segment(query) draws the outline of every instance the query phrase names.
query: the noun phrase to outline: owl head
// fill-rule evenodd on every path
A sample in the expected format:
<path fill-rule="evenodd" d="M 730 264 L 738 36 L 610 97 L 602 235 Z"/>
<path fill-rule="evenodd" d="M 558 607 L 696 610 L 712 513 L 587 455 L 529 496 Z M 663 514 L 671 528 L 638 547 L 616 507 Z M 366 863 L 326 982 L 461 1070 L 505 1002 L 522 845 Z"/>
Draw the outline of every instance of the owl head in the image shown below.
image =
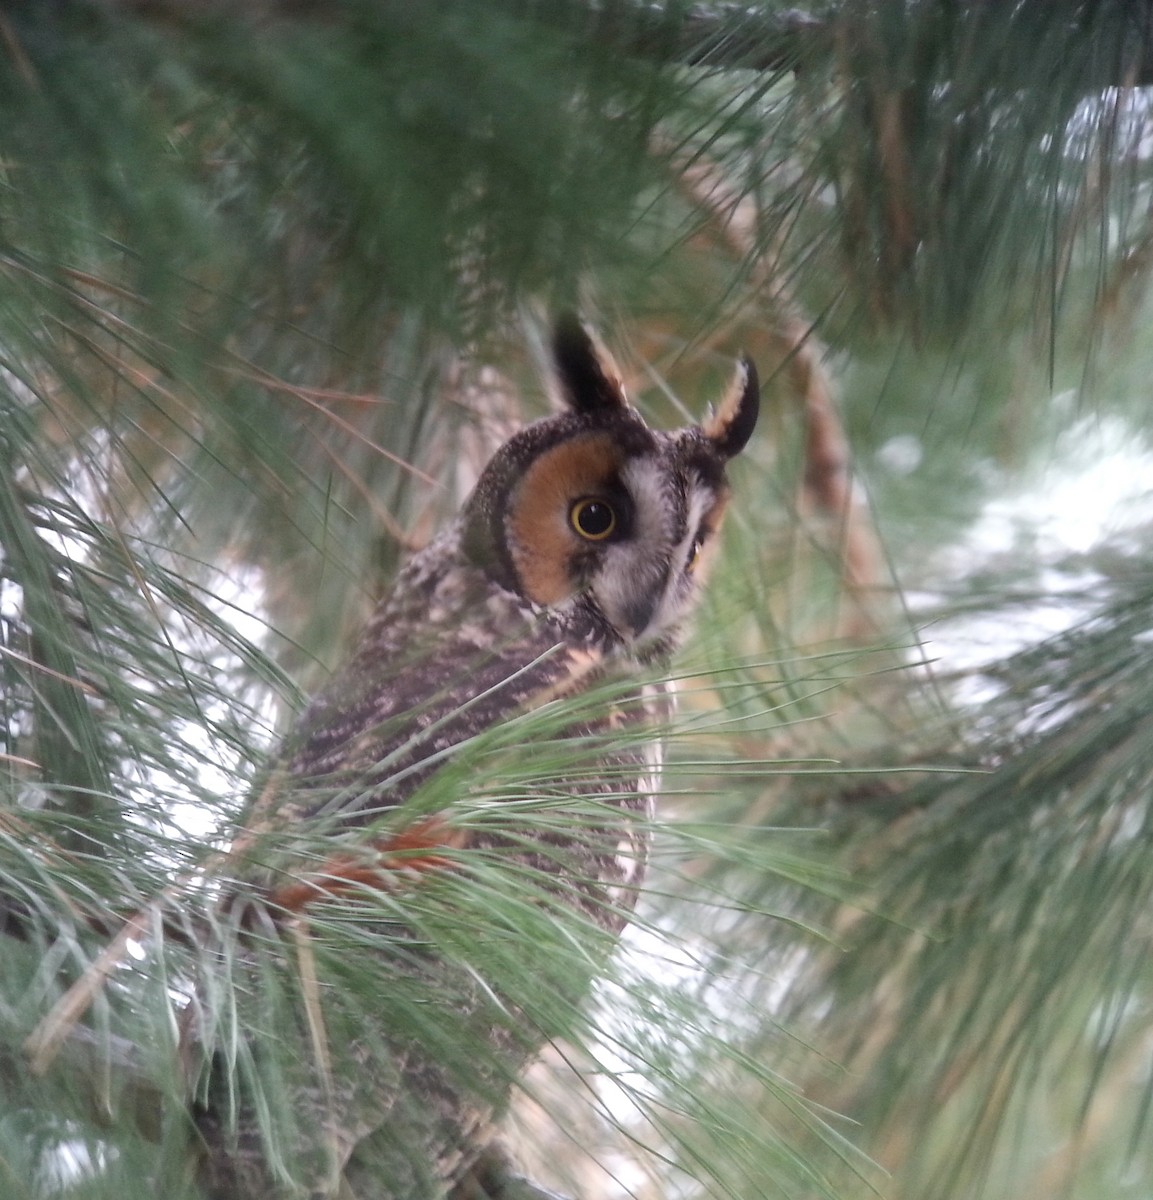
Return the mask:
<path fill-rule="evenodd" d="M 616 368 L 575 318 L 564 318 L 555 329 L 553 350 L 565 411 L 527 427 L 502 446 L 485 469 L 464 510 L 464 552 L 494 580 L 540 610 L 554 610 L 610 645 L 639 651 L 670 646 L 694 602 L 709 548 L 719 529 L 729 493 L 724 467 L 748 443 L 759 411 L 759 387 L 754 363 L 742 358 L 722 402 L 701 424 L 667 433 L 651 429 L 628 402 Z"/>

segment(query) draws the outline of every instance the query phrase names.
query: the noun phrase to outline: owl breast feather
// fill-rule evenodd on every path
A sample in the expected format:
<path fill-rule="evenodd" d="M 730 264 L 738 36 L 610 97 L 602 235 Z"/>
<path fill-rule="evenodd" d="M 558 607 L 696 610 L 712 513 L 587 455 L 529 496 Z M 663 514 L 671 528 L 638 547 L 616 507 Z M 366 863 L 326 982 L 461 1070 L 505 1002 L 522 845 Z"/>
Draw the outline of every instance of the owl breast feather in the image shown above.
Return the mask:
<path fill-rule="evenodd" d="M 280 876 L 293 873 L 295 831 L 314 840 L 318 833 L 362 839 L 366 830 L 394 827 L 399 809 L 486 730 L 504 729 L 494 774 L 499 783 L 501 754 L 523 780 L 523 764 L 542 738 L 560 767 L 535 781 L 540 800 L 549 806 L 567 801 L 572 814 L 537 823 L 529 837 L 511 831 L 500 820 L 470 830 L 465 848 L 477 854 L 511 854 L 538 879 L 564 874 L 581 882 L 572 889 L 574 902 L 601 924 L 620 929 L 642 879 L 660 749 L 647 743 L 636 727 L 652 717 L 657 689 L 611 682 L 631 673 L 628 659 L 574 605 L 543 611 L 495 584 L 462 554 L 452 526 L 409 563 L 365 629 L 351 657 L 305 711 L 279 754 L 277 800 L 267 822 L 281 845 L 260 859 Z M 573 709 L 573 717 L 526 723 L 525 715 L 559 703 Z"/>

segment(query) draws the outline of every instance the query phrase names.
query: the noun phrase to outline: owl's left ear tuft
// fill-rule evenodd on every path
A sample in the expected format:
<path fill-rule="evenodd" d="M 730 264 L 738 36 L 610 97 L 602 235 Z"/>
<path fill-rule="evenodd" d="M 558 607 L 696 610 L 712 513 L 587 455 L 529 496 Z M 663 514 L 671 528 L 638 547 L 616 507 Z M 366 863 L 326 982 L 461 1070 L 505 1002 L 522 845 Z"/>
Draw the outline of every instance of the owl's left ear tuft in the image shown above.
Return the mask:
<path fill-rule="evenodd" d="M 567 313 L 559 317 L 554 328 L 553 353 L 565 403 L 577 413 L 618 410 L 629 407 L 619 370 L 608 351 L 597 342 L 575 314 Z"/>
<path fill-rule="evenodd" d="M 760 405 L 760 392 L 758 375 L 754 362 L 747 356 L 742 356 L 722 401 L 702 424 L 702 432 L 722 457 L 728 459 L 740 453 L 748 443 L 757 421 Z"/>

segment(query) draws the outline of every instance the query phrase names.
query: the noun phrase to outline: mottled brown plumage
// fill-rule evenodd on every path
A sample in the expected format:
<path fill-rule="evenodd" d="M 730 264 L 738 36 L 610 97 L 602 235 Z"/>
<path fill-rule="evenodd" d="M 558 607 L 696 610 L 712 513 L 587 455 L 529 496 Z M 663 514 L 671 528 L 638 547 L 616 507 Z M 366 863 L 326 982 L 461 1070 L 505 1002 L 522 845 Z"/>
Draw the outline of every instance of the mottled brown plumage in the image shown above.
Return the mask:
<path fill-rule="evenodd" d="M 614 742 L 614 733 L 667 713 L 665 689 L 651 684 L 619 688 L 595 709 L 573 714 L 551 740 L 596 747 L 589 759 L 535 785 L 560 808 L 548 824 L 454 824 L 451 804 L 440 814 L 404 809 L 473 736 L 515 716 L 664 662 L 676 646 L 699 589 L 701 553 L 716 534 L 728 495 L 724 463 L 744 447 L 756 420 L 758 392 L 752 364 L 744 362 L 723 404 L 703 425 L 666 434 L 649 429 L 624 397 L 617 372 L 571 319 L 557 329 L 556 361 L 567 410 L 520 431 L 495 454 L 459 516 L 405 566 L 347 661 L 290 732 L 234 856 L 235 878 L 224 908 L 240 926 L 293 931 L 297 950 L 245 949 L 246 992 L 270 1005 L 259 970 L 314 973 L 298 1000 L 266 1018 L 290 1049 L 278 1067 L 284 1137 L 275 1139 L 276 1120 L 260 1117 L 259 1089 L 227 1091 L 225 1071 L 208 1081 L 197 1120 L 205 1145 L 203 1180 L 213 1200 L 361 1197 L 365 1200 L 433 1200 L 457 1185 L 485 1146 L 513 1074 L 538 1051 L 547 1033 L 522 1018 L 515 1002 L 396 924 L 396 952 L 356 966 L 378 972 L 380 1004 L 369 1011 L 340 986 L 341 961 L 324 959 L 322 934 L 307 932 L 331 898 L 414 886 L 414 874 L 446 870 L 466 882 L 471 863 L 498 860 L 539 892 L 530 920 L 573 911 L 606 942 L 623 928 L 640 882 L 659 763 L 655 748 L 633 734 Z M 394 1016 L 396 996 L 429 994 L 437 994 L 433 1044 Z M 479 1049 L 456 1063 L 450 1028 Z M 331 838 L 331 854 L 316 858 L 317 835 Z M 525 969 L 532 971 L 533 938 L 525 929 Z"/>

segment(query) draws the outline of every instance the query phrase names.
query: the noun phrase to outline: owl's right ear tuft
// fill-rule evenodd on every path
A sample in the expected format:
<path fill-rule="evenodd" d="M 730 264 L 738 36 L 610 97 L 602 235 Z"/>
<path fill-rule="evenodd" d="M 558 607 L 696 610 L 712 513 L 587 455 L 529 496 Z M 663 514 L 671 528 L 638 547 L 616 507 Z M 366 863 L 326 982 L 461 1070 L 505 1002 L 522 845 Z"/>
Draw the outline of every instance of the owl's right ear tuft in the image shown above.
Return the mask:
<path fill-rule="evenodd" d="M 565 403 L 577 413 L 618 410 L 629 407 L 620 372 L 611 356 L 586 328 L 575 314 L 567 313 L 559 317 L 554 327 L 553 350 L 558 377 Z"/>
<path fill-rule="evenodd" d="M 760 391 L 758 375 L 755 365 L 748 356 L 742 356 L 723 399 L 717 409 L 703 422 L 702 432 L 722 457 L 728 459 L 740 453 L 748 442 L 756 425 L 760 407 Z"/>

